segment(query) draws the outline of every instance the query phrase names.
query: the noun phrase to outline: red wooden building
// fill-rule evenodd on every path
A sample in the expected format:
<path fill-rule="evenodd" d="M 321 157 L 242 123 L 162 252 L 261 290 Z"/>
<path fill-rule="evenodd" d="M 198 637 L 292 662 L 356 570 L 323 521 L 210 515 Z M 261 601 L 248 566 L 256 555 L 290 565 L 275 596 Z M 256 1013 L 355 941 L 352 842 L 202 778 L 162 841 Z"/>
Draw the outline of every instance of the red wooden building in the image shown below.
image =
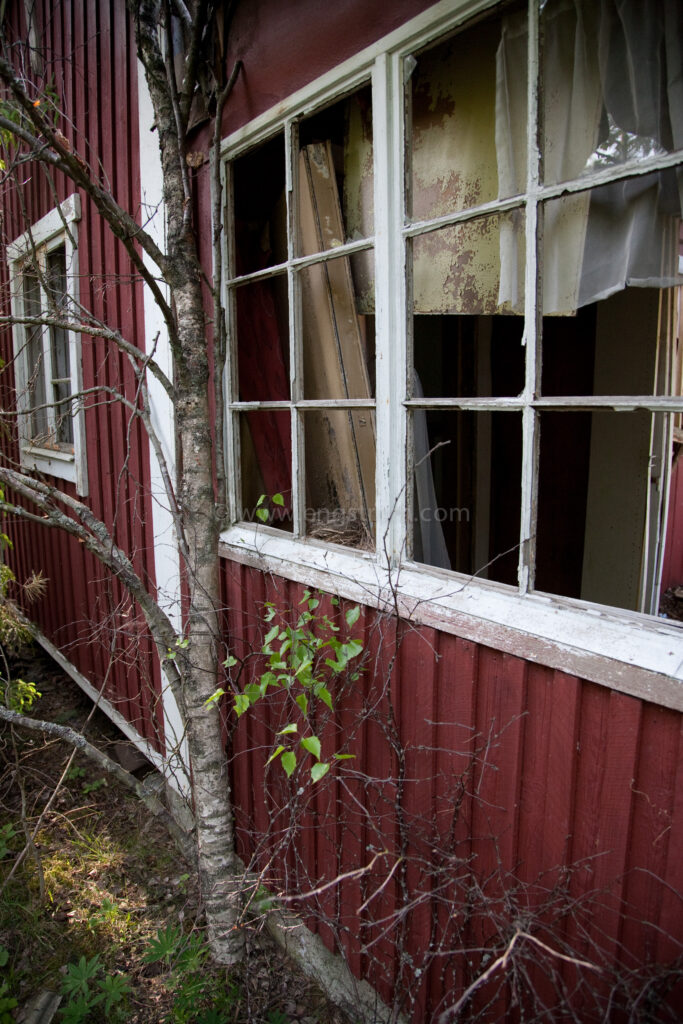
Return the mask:
<path fill-rule="evenodd" d="M 284 614 L 320 590 L 319 616 L 362 608 L 352 634 L 363 645 L 362 674 L 341 692 L 323 733 L 331 749 L 347 755 L 318 786 L 297 788 L 267 763 L 279 723 L 277 703 L 241 718 L 229 746 L 240 853 L 278 892 L 320 892 L 296 904 L 310 927 L 389 1003 L 415 1021 L 458 1019 L 674 1019 L 683 948 L 683 635 L 679 617 L 683 582 L 682 382 L 683 8 L 666 0 L 441 1 L 238 0 L 220 59 L 243 64 L 221 126 L 225 269 L 222 291 L 230 341 L 225 382 L 229 525 L 221 541 L 226 646 L 240 659 L 262 648 L 265 601 Z M 104 387 L 135 391 L 128 364 L 99 337 L 36 337 L 17 327 L 3 339 L 20 402 L 20 461 L 89 501 L 180 623 L 179 564 L 149 442 L 121 404 L 86 397 L 73 416 L 59 415 L 70 393 Z M 64 131 L 75 151 L 100 165 L 116 197 L 163 239 L 160 171 L 150 107 L 124 0 L 11 4 L 21 35 L 41 51 L 69 120 Z M 159 766 L 177 745 L 180 726 L 144 628 L 124 593 L 75 542 L 21 521 L 11 525 L 18 576 L 42 568 L 51 584 L 35 610 L 46 644 Z M 151 299 L 91 205 L 63 180 L 28 175 L 3 187 L 4 276 L 16 308 L 41 309 L 41 284 L 25 271 L 26 215 L 50 281 L 163 363 L 169 359 Z M 209 162 L 191 171 L 206 274 L 212 275 L 212 200 Z M 173 410 L 154 394 L 157 423 L 173 462 Z M 283 496 L 264 524 L 256 514 L 261 494 Z M 199 120 L 195 151 L 209 153 L 210 132 Z M 455 1013 L 456 1003 L 489 966 L 490 976 Z"/>

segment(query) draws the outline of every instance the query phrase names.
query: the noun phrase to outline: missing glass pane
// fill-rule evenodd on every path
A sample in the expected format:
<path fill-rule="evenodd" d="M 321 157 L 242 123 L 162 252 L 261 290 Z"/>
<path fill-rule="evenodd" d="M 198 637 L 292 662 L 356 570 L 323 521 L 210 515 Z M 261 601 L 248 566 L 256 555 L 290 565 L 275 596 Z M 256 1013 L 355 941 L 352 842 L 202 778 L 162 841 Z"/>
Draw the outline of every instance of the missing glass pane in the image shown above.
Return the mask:
<path fill-rule="evenodd" d="M 536 589 L 633 610 L 656 611 L 656 585 L 662 553 L 661 538 L 672 457 L 671 417 L 646 411 L 624 412 L 598 410 L 591 412 L 541 412 L 536 573 Z"/>
<path fill-rule="evenodd" d="M 521 466 L 522 447 L 521 417 L 518 413 L 474 412 L 449 410 L 424 412 L 417 410 L 412 415 L 414 456 L 413 551 L 414 560 L 482 578 L 516 585 L 519 553 Z"/>
<path fill-rule="evenodd" d="M 242 275 L 284 262 L 287 258 L 287 244 L 285 186 L 285 156 L 283 135 L 279 135 L 234 161 L 233 167 L 235 221 L 235 275 Z"/>
<path fill-rule="evenodd" d="M 406 133 L 410 185 L 407 200 L 407 213 L 415 220 L 425 220 L 522 192 L 526 178 L 526 46 L 521 33 L 525 25 L 524 13 L 488 19 L 418 55 L 416 66 L 410 77 L 411 123 Z M 500 111 L 513 101 L 502 94 L 504 88 L 513 93 L 519 116 L 514 135 L 502 132 Z M 520 167 L 516 169 L 510 155 L 510 149 L 521 154 Z M 513 62 L 512 74 L 507 74 L 506 59 Z"/>
<path fill-rule="evenodd" d="M 374 330 L 374 316 L 358 315 L 350 261 L 343 257 L 306 267 L 300 274 L 302 310 L 302 328 L 304 363 L 304 395 L 306 399 L 355 398 L 373 398 Z"/>
<path fill-rule="evenodd" d="M 523 318 L 500 316 L 432 316 L 420 315 L 413 318 L 413 337 L 414 363 L 417 377 L 414 383 L 415 397 L 462 397 L 517 396 L 524 386 L 524 350 L 522 346 Z"/>
<path fill-rule="evenodd" d="M 375 494 L 374 489 L 375 465 L 374 417 L 371 410 L 325 410 L 305 412 L 306 530 L 308 536 L 347 546 L 368 549 L 374 546 Z"/>
<path fill-rule="evenodd" d="M 311 250 L 302 239 L 301 254 L 333 248 L 344 242 L 370 237 L 374 231 L 374 196 L 371 88 L 366 87 L 301 121 L 299 128 L 300 161 L 299 172 L 304 188 L 317 176 L 328 179 L 329 190 L 339 198 L 339 218 L 329 230 L 323 212 L 319 225 L 321 233 L 317 250 Z"/>
<path fill-rule="evenodd" d="M 242 507 L 238 511 L 237 519 L 247 522 L 262 523 L 291 532 L 292 524 L 291 419 L 288 411 L 264 410 L 239 415 L 241 458 Z"/>
<path fill-rule="evenodd" d="M 256 281 L 235 288 L 235 297 L 237 332 L 237 352 L 239 399 L 243 401 L 287 401 L 290 395 L 289 372 L 289 343 L 287 283 L 285 274 L 279 274 L 272 278 Z"/>

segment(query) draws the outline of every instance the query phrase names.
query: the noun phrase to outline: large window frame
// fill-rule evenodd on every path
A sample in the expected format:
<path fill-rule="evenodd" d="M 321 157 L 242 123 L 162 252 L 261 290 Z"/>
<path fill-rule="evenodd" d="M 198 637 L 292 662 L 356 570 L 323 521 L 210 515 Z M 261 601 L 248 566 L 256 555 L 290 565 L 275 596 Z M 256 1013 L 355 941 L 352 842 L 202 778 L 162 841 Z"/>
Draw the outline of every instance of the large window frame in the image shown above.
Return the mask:
<path fill-rule="evenodd" d="M 284 128 L 287 139 L 294 139 L 298 120 L 371 80 L 374 130 L 374 235 L 336 249 L 335 256 L 374 248 L 376 301 L 376 467 L 376 551 L 351 551 L 305 538 L 301 499 L 295 498 L 294 537 L 262 525 L 239 522 L 239 472 L 231 476 L 228 499 L 234 525 L 223 534 L 222 550 L 225 556 L 380 607 L 393 607 L 422 623 L 683 710 L 683 637 L 680 626 L 650 616 L 533 591 L 533 537 L 535 533 L 539 417 L 543 410 L 585 407 L 682 414 L 683 398 L 657 395 L 634 395 L 587 398 L 536 397 L 541 354 L 537 249 L 542 202 L 683 164 L 681 151 L 624 163 L 555 186 L 541 183 L 538 132 L 539 5 L 531 0 L 528 15 L 528 134 L 526 187 L 522 194 L 420 222 L 410 222 L 403 213 L 406 182 L 404 125 L 405 81 L 412 53 L 497 5 L 470 0 L 459 4 L 441 2 L 223 141 L 224 187 L 231 210 L 230 162 Z M 411 241 L 439 228 L 465 223 L 475 217 L 521 207 L 525 210 L 526 273 L 524 294 L 526 365 L 524 388 L 517 397 L 501 399 L 427 399 L 413 395 L 408 367 L 412 365 L 406 277 Z M 413 563 L 409 556 L 408 530 L 412 469 L 408 442 L 410 414 L 436 407 L 462 410 L 513 409 L 521 413 L 523 428 L 523 466 L 518 590 Z M 350 402 L 306 402 L 297 390 L 296 301 L 290 314 L 291 398 L 285 405 L 292 413 L 293 480 L 299 472 L 301 415 L 310 407 L 349 407 Z M 226 374 L 226 450 L 235 468 L 240 465 L 237 417 L 244 411 L 278 403 L 238 403 L 234 360 L 229 352 Z M 234 290 L 244 280 L 226 276 L 222 289 L 229 323 L 234 323 Z M 307 261 L 290 252 L 284 269 L 292 289 L 296 271 Z M 288 190 L 296 173 L 292 145 L 288 142 Z M 231 224 L 226 232 L 225 266 L 231 267 Z"/>
<path fill-rule="evenodd" d="M 7 257 L 9 263 L 13 327 L 20 463 L 23 468 L 63 479 L 75 485 L 78 494 L 84 496 L 88 491 L 84 414 L 78 395 L 82 389 L 81 351 L 80 336 L 75 332 L 59 328 L 60 359 L 66 364 L 62 377 L 54 366 L 56 328 L 50 321 L 57 315 L 49 296 L 51 263 L 56 259 L 63 263 L 58 301 L 68 307 L 69 303 L 78 301 L 78 222 L 81 216 L 80 197 L 74 193 L 8 246 Z M 38 377 L 41 398 L 40 415 L 45 426 L 45 440 L 34 436 L 34 410 L 31 395 Z M 38 308 L 28 308 L 27 285 L 29 274 L 35 291 L 31 304 Z M 36 345 L 41 352 L 35 366 L 31 364 Z M 67 429 L 62 425 L 68 416 Z"/>

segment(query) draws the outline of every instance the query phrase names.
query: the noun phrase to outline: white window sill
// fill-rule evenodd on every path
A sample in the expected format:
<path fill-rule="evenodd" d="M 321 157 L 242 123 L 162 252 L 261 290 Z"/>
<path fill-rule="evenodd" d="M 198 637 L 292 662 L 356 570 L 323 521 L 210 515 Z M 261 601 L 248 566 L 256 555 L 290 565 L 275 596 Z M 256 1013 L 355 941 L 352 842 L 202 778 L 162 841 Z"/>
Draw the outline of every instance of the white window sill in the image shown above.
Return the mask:
<path fill-rule="evenodd" d="M 75 484 L 77 480 L 75 457 L 73 453 L 58 450 L 40 448 L 28 445 L 21 449 L 21 464 L 24 468 L 37 471 L 47 475 L 51 475 Z"/>
<path fill-rule="evenodd" d="M 312 541 L 299 541 L 271 528 L 239 524 L 222 533 L 220 553 L 227 558 L 375 608 L 391 611 L 394 607 L 413 622 L 428 626 L 683 712 L 683 625 L 667 620 L 537 594 L 522 596 L 507 588 L 411 565 L 390 573 L 376 561 L 374 553 L 354 552 Z"/>

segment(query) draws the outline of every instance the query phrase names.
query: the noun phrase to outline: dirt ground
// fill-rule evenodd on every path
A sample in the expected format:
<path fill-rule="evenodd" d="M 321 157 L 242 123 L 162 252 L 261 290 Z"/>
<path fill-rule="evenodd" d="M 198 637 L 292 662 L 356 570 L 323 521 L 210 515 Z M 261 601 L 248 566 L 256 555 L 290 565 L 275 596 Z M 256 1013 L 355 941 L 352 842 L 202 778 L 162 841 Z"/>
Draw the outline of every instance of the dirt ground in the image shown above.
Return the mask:
<path fill-rule="evenodd" d="M 98 955 L 102 972 L 113 978 L 125 975 L 130 991 L 117 1007 L 106 1014 L 101 1003 L 84 1021 L 121 1020 L 132 1024 L 253 1022 L 267 1024 L 344 1024 L 343 1020 L 321 993 L 289 962 L 265 933 L 248 935 L 248 955 L 243 966 L 230 972 L 214 968 L 204 959 L 193 991 L 181 969 L 171 970 L 170 962 L 147 962 L 151 939 L 170 926 L 185 934 L 202 934 L 202 916 L 194 876 L 163 828 L 156 823 L 139 801 L 80 755 L 74 760 L 39 830 L 34 851 L 7 882 L 15 857 L 25 844 L 24 825 L 32 830 L 53 794 L 72 751 L 64 743 L 0 725 L 0 885 L 0 947 L 9 953 L 4 968 L 0 960 L 0 993 L 18 1000 L 19 1006 L 9 1011 L 17 1022 L 25 1018 L 29 1002 L 46 989 L 58 993 L 69 964 Z M 40 652 L 31 650 L 14 667 L 15 675 L 34 682 L 42 695 L 30 712 L 33 716 L 81 728 L 93 704 L 61 669 Z M 88 738 L 110 752 L 123 737 L 103 714 L 96 711 L 87 729 Z M 54 1022 L 70 1019 L 63 1000 Z M 5 1020 L 0 999 L 0 1022 Z"/>

